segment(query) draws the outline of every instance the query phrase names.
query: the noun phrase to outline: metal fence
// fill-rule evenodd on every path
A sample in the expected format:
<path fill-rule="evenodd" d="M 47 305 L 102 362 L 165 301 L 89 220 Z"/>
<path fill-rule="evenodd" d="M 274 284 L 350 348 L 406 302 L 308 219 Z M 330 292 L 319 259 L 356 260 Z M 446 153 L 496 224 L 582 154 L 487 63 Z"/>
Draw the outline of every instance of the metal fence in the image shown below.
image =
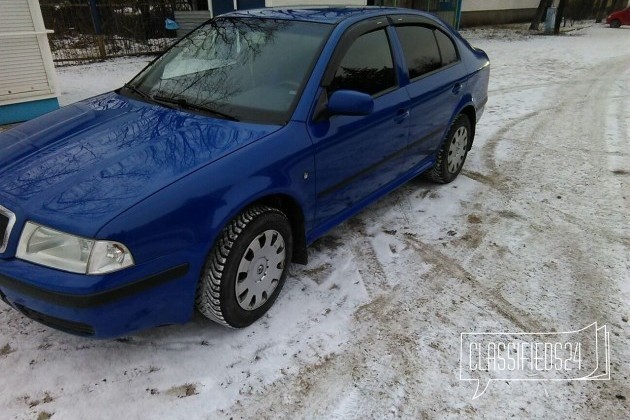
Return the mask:
<path fill-rule="evenodd" d="M 39 0 L 46 28 L 54 30 L 49 39 L 53 58 L 57 65 L 74 64 L 81 62 L 101 60 L 107 58 L 142 54 L 159 53 L 176 41 L 176 31 L 165 29 L 165 19 L 174 19 L 175 0 L 145 0 L 139 1 L 117 0 Z"/>

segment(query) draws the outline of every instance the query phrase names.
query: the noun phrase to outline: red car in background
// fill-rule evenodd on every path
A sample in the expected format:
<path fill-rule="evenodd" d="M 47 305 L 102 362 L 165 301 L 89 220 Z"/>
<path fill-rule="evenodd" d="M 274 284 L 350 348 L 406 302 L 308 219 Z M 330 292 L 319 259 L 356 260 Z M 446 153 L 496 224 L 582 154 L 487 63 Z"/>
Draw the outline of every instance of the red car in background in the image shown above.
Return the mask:
<path fill-rule="evenodd" d="M 606 22 L 608 24 L 613 28 L 618 28 L 622 25 L 630 25 L 630 7 L 612 13 L 607 17 Z"/>

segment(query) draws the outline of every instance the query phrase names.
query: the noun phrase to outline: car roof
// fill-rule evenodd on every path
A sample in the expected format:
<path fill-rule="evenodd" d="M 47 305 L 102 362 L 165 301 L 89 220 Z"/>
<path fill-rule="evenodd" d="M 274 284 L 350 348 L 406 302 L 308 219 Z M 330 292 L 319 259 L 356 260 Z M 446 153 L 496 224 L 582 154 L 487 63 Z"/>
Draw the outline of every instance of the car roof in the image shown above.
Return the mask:
<path fill-rule="evenodd" d="M 400 8 L 373 6 L 346 6 L 344 7 L 332 6 L 303 7 L 298 6 L 294 7 L 274 8 L 266 8 L 234 11 L 220 16 L 231 17 L 249 17 L 275 19 L 283 19 L 335 24 L 347 19 L 362 17 L 377 16 L 387 14 L 417 12 L 413 14 L 425 14 L 418 12 Z"/>

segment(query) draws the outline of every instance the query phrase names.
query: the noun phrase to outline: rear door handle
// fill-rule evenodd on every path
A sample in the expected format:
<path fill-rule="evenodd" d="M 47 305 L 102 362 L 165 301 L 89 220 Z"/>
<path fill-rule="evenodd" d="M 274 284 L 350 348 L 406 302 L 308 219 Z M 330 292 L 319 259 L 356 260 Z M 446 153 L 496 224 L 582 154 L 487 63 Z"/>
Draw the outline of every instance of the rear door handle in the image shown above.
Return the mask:
<path fill-rule="evenodd" d="M 461 90 L 463 86 L 461 83 L 456 83 L 452 89 L 452 91 L 454 94 L 458 94 Z"/>

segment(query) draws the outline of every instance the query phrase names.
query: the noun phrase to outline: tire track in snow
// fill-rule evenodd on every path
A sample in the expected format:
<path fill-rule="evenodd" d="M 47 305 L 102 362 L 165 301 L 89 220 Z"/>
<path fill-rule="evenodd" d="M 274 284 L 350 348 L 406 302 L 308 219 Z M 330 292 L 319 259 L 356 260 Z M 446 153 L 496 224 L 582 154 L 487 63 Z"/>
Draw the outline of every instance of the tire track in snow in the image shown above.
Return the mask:
<path fill-rule="evenodd" d="M 543 324 L 530 313 L 517 307 L 499 294 L 494 290 L 488 288 L 474 275 L 459 264 L 456 260 L 437 250 L 435 246 L 427 245 L 411 235 L 406 235 L 405 242 L 410 246 L 422 257 L 422 259 L 432 265 L 431 271 L 439 274 L 452 276 L 462 282 L 466 282 L 472 285 L 476 294 L 475 297 L 484 299 L 484 303 L 508 320 L 524 332 L 537 331 L 545 331 Z"/>
<path fill-rule="evenodd" d="M 487 141 L 482 151 L 484 162 L 491 175 L 487 176 L 476 173 L 466 174 L 500 190 L 511 202 L 526 202 L 530 219 L 539 221 L 541 216 L 556 218 L 572 227 L 569 236 L 565 232 L 552 240 L 561 249 L 568 250 L 573 279 L 587 279 L 598 282 L 607 277 L 606 272 L 599 269 L 593 258 L 590 244 L 572 241 L 576 232 L 583 231 L 590 236 L 599 237 L 603 243 L 615 243 L 627 249 L 629 238 L 607 228 L 600 223 L 593 223 L 593 215 L 577 212 L 562 201 L 531 200 L 531 197 L 555 195 L 555 191 L 577 189 L 573 195 L 579 195 L 583 184 L 585 193 L 594 194 L 593 185 L 601 185 L 600 189 L 607 189 L 609 177 L 602 172 L 608 167 L 607 160 L 617 153 L 607 147 L 603 136 L 608 108 L 613 104 L 617 105 L 612 121 L 624 121 L 624 101 L 609 101 L 617 96 L 613 89 L 615 82 L 626 69 L 627 64 L 615 59 L 595 66 L 589 70 L 588 85 L 579 75 L 571 84 L 585 87 L 567 91 L 560 86 L 554 100 L 559 104 L 552 110 L 539 110 L 526 114 L 503 127 Z M 586 302 L 587 309 L 578 312 L 605 322 L 606 317 L 598 307 L 607 297 L 597 292 L 595 298 Z M 616 203 L 606 196 L 595 195 L 601 210 L 614 216 Z M 497 160 L 498 149 L 506 141 L 513 147 L 510 159 Z M 586 207 L 591 205 L 573 199 L 576 206 Z M 541 143 L 546 151 L 553 148 L 554 153 L 541 154 Z M 620 127 L 618 138 L 625 138 L 625 129 Z M 623 216 L 617 224 L 624 226 Z M 560 229 L 556 223 L 553 228 L 561 231 L 567 229 Z M 539 223 L 531 222 L 532 228 Z M 490 234 L 487 229 L 482 235 Z M 594 180 L 593 173 L 599 174 Z"/>
<path fill-rule="evenodd" d="M 420 255 L 423 261 L 431 265 L 430 271 L 434 274 L 452 276 L 460 281 L 469 283 L 477 293 L 476 297 L 482 298 L 485 304 L 489 306 L 515 325 L 525 331 L 543 331 L 544 329 L 541 323 L 531 317 L 529 313 L 520 309 L 494 291 L 489 289 L 469 271 L 465 269 L 462 265 L 435 246 L 426 244 L 419 240 L 417 235 L 406 232 L 404 235 L 396 235 Z M 396 201 L 402 217 L 413 231 L 422 232 L 422 227 L 412 216 L 411 204 L 403 188 L 394 193 L 398 196 Z M 488 232 L 478 235 L 483 238 Z M 525 116 L 523 120 L 531 118 L 531 116 Z"/>
<path fill-rule="evenodd" d="M 476 181 L 491 187 L 511 197 L 514 191 L 520 189 L 520 183 L 514 184 L 509 179 L 518 179 L 525 162 L 529 162 L 529 156 L 543 148 L 556 152 L 563 152 L 563 149 L 556 149 L 546 143 L 532 140 L 542 133 L 550 132 L 561 114 L 573 116 L 574 126 L 583 128 L 582 132 L 589 132 L 591 138 L 601 138 L 603 116 L 600 109 L 605 109 L 610 98 L 609 91 L 621 69 L 625 69 L 625 63 L 615 60 L 611 63 L 599 64 L 593 71 L 597 76 L 586 79 L 580 78 L 561 84 L 565 86 L 587 85 L 586 93 L 573 98 L 567 97 L 562 90 L 558 98 L 560 105 L 556 107 L 549 107 L 530 112 L 513 120 L 507 125 L 501 128 L 488 139 L 481 150 L 482 158 L 489 173 L 488 175 L 479 172 L 464 169 L 462 174 Z M 521 143 L 521 153 L 518 159 L 502 165 L 497 163 L 496 155 L 498 146 L 505 141 Z M 630 156 L 627 152 L 610 151 L 603 147 L 595 147 L 588 143 L 585 148 L 572 146 L 572 150 L 594 155 Z M 580 220 L 566 212 L 552 208 L 569 223 L 579 223 Z M 624 107 L 620 101 L 616 120 L 626 122 L 623 117 Z M 626 244 L 629 238 L 615 238 L 613 233 L 609 237 Z M 532 123 L 536 124 L 531 128 L 526 127 Z M 591 104 L 586 109 L 582 106 L 586 104 Z"/>

